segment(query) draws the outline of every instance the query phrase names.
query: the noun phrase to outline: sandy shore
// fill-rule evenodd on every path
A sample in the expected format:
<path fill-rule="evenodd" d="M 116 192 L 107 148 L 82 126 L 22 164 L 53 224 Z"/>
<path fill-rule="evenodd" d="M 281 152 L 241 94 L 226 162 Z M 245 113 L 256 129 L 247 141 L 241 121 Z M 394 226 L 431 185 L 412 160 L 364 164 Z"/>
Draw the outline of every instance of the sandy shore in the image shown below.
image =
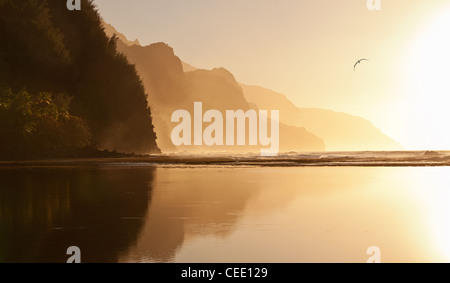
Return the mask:
<path fill-rule="evenodd" d="M 373 166 L 391 167 L 432 166 L 450 166 L 450 152 L 446 151 L 401 151 L 397 152 L 329 152 L 307 153 L 291 153 L 283 154 L 273 157 L 263 157 L 251 154 L 240 154 L 231 156 L 223 154 L 189 155 L 188 154 L 172 155 L 151 155 L 143 157 L 123 158 L 101 158 L 50 160 L 28 161 L 0 161 L 0 168 L 11 167 L 41 167 L 64 166 L 108 166 L 142 166 L 175 165 L 190 166 L 207 165 L 230 166 L 267 166 L 271 167 L 308 166 Z"/>

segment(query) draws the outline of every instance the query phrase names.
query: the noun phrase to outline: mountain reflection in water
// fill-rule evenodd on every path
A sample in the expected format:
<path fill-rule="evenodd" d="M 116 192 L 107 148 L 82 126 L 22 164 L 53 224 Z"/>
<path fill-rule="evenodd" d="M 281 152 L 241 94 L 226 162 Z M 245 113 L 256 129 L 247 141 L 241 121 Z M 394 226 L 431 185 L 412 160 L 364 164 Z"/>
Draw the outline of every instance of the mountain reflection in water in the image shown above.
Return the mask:
<path fill-rule="evenodd" d="M 387 168 L 382 167 L 278 167 L 188 166 L 104 165 L 98 166 L 74 166 L 39 168 L 17 168 L 0 170 L 0 262 L 66 262 L 68 246 L 80 246 L 82 262 L 365 262 L 368 258 L 366 251 L 369 246 L 380 246 L 383 262 L 407 262 L 448 261 L 450 253 L 449 236 L 449 209 L 447 205 L 450 169 L 446 167 Z"/>

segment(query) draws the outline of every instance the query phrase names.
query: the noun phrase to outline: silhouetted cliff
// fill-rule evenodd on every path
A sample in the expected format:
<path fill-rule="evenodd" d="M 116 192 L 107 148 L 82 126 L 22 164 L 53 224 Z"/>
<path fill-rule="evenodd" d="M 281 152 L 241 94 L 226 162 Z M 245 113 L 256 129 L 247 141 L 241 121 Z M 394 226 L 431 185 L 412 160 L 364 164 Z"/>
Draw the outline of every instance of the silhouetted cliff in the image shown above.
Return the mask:
<path fill-rule="evenodd" d="M 35 1 L 31 0 L 5 0 L 0 2 L 0 115 L 3 119 L 0 123 L 1 137 L 8 136 L 8 141 L 3 141 L 0 156 L 22 155 L 27 150 L 27 156 L 32 157 L 35 153 L 41 157 L 50 156 L 64 156 L 64 152 L 71 152 L 74 147 L 91 147 L 125 152 L 146 153 L 158 151 L 151 115 L 144 88 L 134 66 L 128 62 L 127 58 L 116 51 L 117 38 L 108 38 L 104 32 L 100 17 L 91 1 L 82 0 L 82 11 L 69 11 L 66 7 L 66 1 L 54 0 Z M 68 124 L 72 124 L 76 130 L 71 131 Z M 1 153 L 8 147 L 7 154 Z M 49 136 L 48 131 L 55 129 Z"/>
<path fill-rule="evenodd" d="M 305 108 L 298 108 L 282 94 L 257 86 L 250 86 L 241 84 L 246 98 L 249 101 L 264 109 L 280 109 L 280 121 L 286 124 L 300 126 L 304 127 L 314 134 L 324 139 L 327 150 L 332 151 L 354 151 L 377 150 L 401 150 L 403 146 L 384 134 L 369 121 L 360 117 L 351 115 L 350 114 L 323 109 Z"/>
<path fill-rule="evenodd" d="M 261 146 L 183 146 L 175 147 L 170 138 L 172 129 L 177 125 L 171 122 L 171 116 L 174 111 L 180 109 L 188 110 L 193 115 L 194 102 L 202 102 L 204 111 L 211 109 L 219 110 L 225 118 L 225 110 L 241 110 L 246 111 L 253 108 L 247 101 L 241 88 L 231 73 L 223 68 L 208 70 L 196 69 L 190 72 L 183 72 L 184 64 L 175 54 L 172 48 L 164 43 L 157 43 L 146 46 L 129 45 L 119 40 L 118 49 L 125 54 L 132 63 L 136 64 L 136 69 L 141 76 L 150 98 L 150 105 L 152 110 L 157 137 L 158 145 L 164 152 L 175 152 L 179 151 L 202 152 L 218 151 L 237 152 L 258 152 Z M 323 141 L 303 128 L 280 124 L 280 151 L 316 151 L 325 150 Z"/>

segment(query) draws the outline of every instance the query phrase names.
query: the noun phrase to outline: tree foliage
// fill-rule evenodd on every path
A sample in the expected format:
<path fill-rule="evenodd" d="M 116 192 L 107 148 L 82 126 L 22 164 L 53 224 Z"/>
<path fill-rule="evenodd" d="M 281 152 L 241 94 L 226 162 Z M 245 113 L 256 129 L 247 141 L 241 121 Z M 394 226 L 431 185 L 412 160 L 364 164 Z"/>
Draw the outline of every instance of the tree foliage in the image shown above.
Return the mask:
<path fill-rule="evenodd" d="M 23 157 L 29 156 L 34 157 L 43 157 L 52 155 L 54 153 L 64 152 L 73 148 L 84 148 L 90 145 L 90 133 L 89 129 L 83 120 L 70 114 L 68 108 L 71 98 L 64 94 L 59 94 L 55 96 L 47 92 L 42 92 L 35 94 L 31 94 L 24 90 L 14 93 L 10 89 L 4 88 L 0 90 L 0 131 L 2 135 L 0 142 L 1 151 L 4 158 L 12 157 L 18 153 Z"/>
<path fill-rule="evenodd" d="M 47 139 L 54 138 L 49 144 L 56 144 L 78 146 L 86 145 L 86 136 L 79 131 L 80 137 L 72 136 L 74 142 L 68 142 L 64 131 L 56 130 L 71 125 L 76 128 L 82 125 L 90 129 L 92 146 L 99 149 L 117 150 L 123 152 L 147 153 L 157 151 L 156 140 L 146 93 L 134 65 L 130 64 L 126 57 L 116 51 L 116 38 L 108 38 L 104 32 L 99 15 L 92 1 L 82 0 L 82 11 L 69 11 L 66 7 L 66 1 L 56 0 L 0 0 L 0 85 L 3 89 L 1 94 L 2 98 L 3 111 L 9 121 L 3 121 L 0 135 L 4 137 L 6 132 L 15 130 L 7 128 L 25 117 L 32 120 L 24 123 L 20 129 L 26 132 L 29 127 L 33 133 L 33 139 L 25 133 L 21 138 L 36 142 L 38 133 L 53 123 L 63 123 L 52 133 L 43 134 Z M 23 117 L 12 113 L 15 103 L 21 105 L 23 111 L 32 111 Z M 65 98 L 71 97 L 66 106 L 59 103 L 57 93 L 65 93 Z M 12 147 L 17 134 L 7 139 Z M 29 109 L 27 103 L 38 103 Z M 46 108 L 40 101 L 50 102 Z M 61 119 L 65 115 L 70 119 Z M 30 150 L 37 148 L 30 145 Z"/>

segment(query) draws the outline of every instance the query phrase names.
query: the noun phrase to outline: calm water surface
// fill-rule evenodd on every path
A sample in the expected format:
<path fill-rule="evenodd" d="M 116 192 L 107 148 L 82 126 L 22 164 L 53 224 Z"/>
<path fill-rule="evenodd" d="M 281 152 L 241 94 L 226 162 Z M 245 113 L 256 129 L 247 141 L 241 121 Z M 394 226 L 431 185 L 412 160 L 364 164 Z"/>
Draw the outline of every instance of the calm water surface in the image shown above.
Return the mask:
<path fill-rule="evenodd" d="M 134 166 L 117 164 L 106 166 L 72 166 L 52 168 L 4 168 L 0 170 L 0 262 L 65 262 L 68 258 L 66 251 L 69 246 L 80 246 L 82 262 L 364 262 L 370 257 L 365 253 L 369 246 L 379 246 L 382 262 L 450 262 L 450 167 L 425 168 L 315 167 L 280 168 L 230 167 L 180 167 Z"/>

